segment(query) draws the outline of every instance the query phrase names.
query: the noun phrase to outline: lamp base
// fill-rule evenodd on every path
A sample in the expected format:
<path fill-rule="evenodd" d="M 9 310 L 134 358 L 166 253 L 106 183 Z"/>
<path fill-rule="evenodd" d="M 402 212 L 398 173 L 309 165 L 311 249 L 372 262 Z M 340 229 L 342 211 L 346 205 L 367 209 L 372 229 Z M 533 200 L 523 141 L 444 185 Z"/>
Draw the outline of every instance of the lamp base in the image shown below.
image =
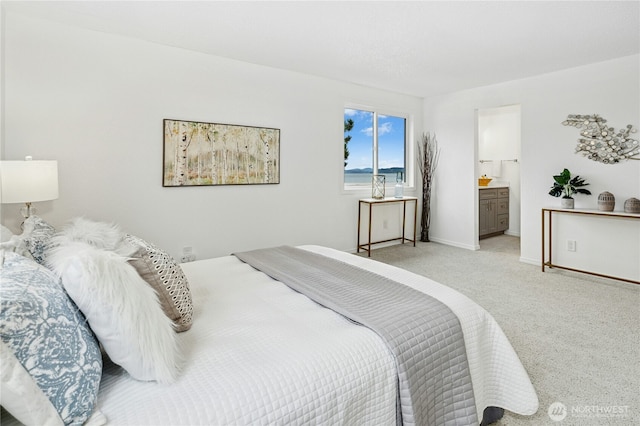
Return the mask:
<path fill-rule="evenodd" d="M 20 211 L 22 215 L 25 220 L 36 213 L 36 208 L 32 206 L 30 202 L 26 202 L 24 207 L 22 207 Z"/>

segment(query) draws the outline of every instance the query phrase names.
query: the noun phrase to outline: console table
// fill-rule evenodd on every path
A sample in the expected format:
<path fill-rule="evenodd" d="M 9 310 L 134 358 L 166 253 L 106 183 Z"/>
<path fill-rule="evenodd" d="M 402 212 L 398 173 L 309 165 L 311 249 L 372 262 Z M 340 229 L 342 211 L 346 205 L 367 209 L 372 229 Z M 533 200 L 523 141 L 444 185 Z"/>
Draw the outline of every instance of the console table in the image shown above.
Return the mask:
<path fill-rule="evenodd" d="M 358 223 L 357 252 L 359 253 L 361 249 L 368 252 L 368 257 L 371 257 L 371 245 L 381 243 L 399 240 L 404 244 L 406 242 L 413 242 L 414 248 L 416 244 L 417 210 L 418 199 L 415 197 L 403 197 L 401 198 L 390 198 L 378 199 L 368 198 L 359 200 L 358 213 Z M 371 241 L 372 233 L 372 214 L 374 205 L 389 204 L 392 203 L 403 203 L 402 228 L 402 236 L 385 240 L 377 241 Z M 363 205 L 368 206 L 368 239 L 366 243 L 361 244 L 360 240 L 361 228 L 361 213 Z M 414 202 L 413 217 L 413 239 L 406 238 L 405 234 L 407 218 L 407 202 Z"/>
<path fill-rule="evenodd" d="M 542 272 L 545 272 L 545 267 L 562 269 L 571 271 L 584 273 L 596 276 L 624 281 L 640 285 L 640 281 L 624 278 L 612 276 L 584 270 L 562 266 L 553 263 L 552 258 L 552 222 L 553 214 L 570 214 L 587 215 L 595 217 L 604 217 L 640 220 L 640 214 L 620 212 L 610 212 L 595 210 L 567 209 L 554 208 L 542 208 Z M 545 241 L 547 241 L 548 246 L 545 251 Z M 548 217 L 548 227 L 546 227 L 547 219 Z M 548 261 L 545 255 L 548 254 Z"/>

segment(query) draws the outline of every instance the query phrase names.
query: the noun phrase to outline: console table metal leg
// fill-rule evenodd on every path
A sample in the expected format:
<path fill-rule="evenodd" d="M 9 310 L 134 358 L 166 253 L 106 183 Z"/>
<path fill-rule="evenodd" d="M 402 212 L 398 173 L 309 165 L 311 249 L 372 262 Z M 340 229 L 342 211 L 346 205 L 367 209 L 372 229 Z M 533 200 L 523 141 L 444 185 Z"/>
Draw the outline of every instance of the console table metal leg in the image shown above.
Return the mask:
<path fill-rule="evenodd" d="M 414 214 L 413 229 L 414 227 L 413 234 L 413 244 L 414 248 L 416 246 L 417 228 L 417 220 L 418 202 L 417 197 L 414 201 Z"/>
<path fill-rule="evenodd" d="M 403 203 L 403 211 L 402 230 L 402 238 L 401 243 L 404 244 L 405 242 L 405 238 L 406 218 L 406 200 L 404 200 Z"/>
<path fill-rule="evenodd" d="M 360 200 L 358 203 L 358 217 L 357 236 L 357 253 L 361 252 L 360 251 L 361 246 L 360 241 L 361 218 L 361 207 L 362 203 Z"/>
<path fill-rule="evenodd" d="M 368 257 L 371 257 L 371 252 L 372 222 L 372 208 L 373 204 L 369 202 L 369 217 L 368 236 Z"/>
<path fill-rule="evenodd" d="M 552 260 L 552 222 L 553 212 L 549 211 L 548 218 L 549 218 L 548 231 L 548 249 L 549 259 L 548 264 L 551 269 L 553 263 Z"/>
<path fill-rule="evenodd" d="M 541 266 L 542 272 L 545 272 L 545 211 L 543 208 L 541 211 L 542 215 L 541 216 L 541 230 L 542 228 L 541 237 Z"/>

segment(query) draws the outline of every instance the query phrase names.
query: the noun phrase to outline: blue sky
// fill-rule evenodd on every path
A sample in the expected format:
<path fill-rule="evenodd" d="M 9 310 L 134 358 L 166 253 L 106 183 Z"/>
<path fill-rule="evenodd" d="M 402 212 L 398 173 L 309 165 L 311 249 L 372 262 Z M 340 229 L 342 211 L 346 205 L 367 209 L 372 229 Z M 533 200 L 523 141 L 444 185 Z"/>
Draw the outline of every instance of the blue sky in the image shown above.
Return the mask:
<path fill-rule="evenodd" d="M 354 127 L 349 133 L 352 137 L 348 145 L 350 153 L 345 169 L 366 168 L 372 168 L 373 112 L 351 109 L 345 109 L 344 116 L 345 121 L 351 118 L 354 122 Z M 404 167 L 404 118 L 378 114 L 379 168 L 396 167 Z"/>

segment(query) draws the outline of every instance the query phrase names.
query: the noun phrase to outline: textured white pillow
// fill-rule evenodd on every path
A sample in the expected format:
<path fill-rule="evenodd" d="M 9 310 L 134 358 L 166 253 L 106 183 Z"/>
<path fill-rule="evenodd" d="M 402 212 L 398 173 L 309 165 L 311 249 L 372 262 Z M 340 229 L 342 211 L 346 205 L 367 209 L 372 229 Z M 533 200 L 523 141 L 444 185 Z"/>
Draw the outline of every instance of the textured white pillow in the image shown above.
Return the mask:
<path fill-rule="evenodd" d="M 146 381 L 157 381 L 163 383 L 172 383 L 178 374 L 179 355 L 172 321 L 164 313 L 155 292 L 139 275 L 135 269 L 127 262 L 127 258 L 115 252 L 100 249 L 85 243 L 71 241 L 51 249 L 47 257 L 47 262 L 50 268 L 60 275 L 63 284 L 69 295 L 83 312 L 96 336 L 113 362 L 121 366 L 135 379 Z"/>
<path fill-rule="evenodd" d="M 129 262 L 139 274 L 157 293 L 165 314 L 173 321 L 176 332 L 181 332 L 189 330 L 192 324 L 193 316 L 193 310 L 192 297 L 188 281 L 181 268 L 170 255 L 146 241 L 132 235 L 126 234 L 125 241 L 136 250 L 131 256 Z"/>

